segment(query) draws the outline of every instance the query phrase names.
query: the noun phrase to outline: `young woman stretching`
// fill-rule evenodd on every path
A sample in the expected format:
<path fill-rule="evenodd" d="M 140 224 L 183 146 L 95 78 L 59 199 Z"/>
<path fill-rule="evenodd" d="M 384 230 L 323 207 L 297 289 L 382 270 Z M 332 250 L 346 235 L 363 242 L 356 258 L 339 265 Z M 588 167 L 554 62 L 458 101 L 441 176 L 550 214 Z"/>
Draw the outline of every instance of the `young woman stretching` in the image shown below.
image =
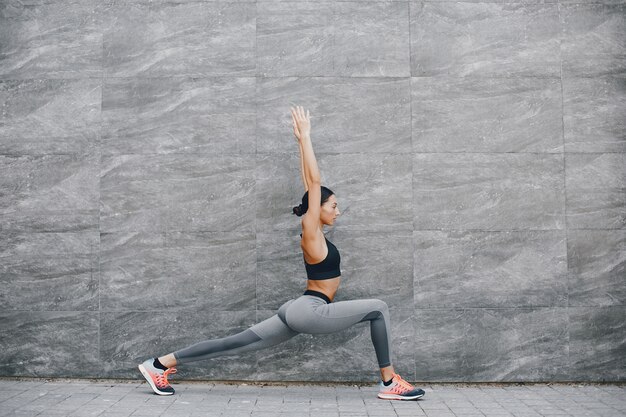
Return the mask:
<path fill-rule="evenodd" d="M 340 255 L 337 249 L 323 234 L 323 225 L 332 225 L 340 214 L 335 196 L 331 190 L 320 185 L 321 178 L 310 138 L 310 117 L 300 105 L 291 110 L 294 132 L 300 148 L 302 177 L 305 189 L 301 204 L 293 209 L 294 214 L 302 217 L 301 245 L 308 279 L 307 288 L 303 295 L 282 304 L 275 315 L 237 334 L 222 338 L 203 341 L 161 357 L 149 359 L 137 366 L 157 395 L 174 395 L 174 390 L 168 382 L 167 375 L 177 372 L 174 366 L 224 355 L 244 354 L 254 350 L 267 348 L 283 342 L 301 333 L 316 334 L 334 333 L 348 328 L 357 323 L 369 321 L 372 339 L 381 375 L 378 397 L 382 399 L 413 400 L 424 396 L 424 391 L 414 387 L 395 373 L 391 360 L 391 341 L 389 311 L 386 303 L 378 299 L 366 299 L 332 302 L 340 283 Z"/>

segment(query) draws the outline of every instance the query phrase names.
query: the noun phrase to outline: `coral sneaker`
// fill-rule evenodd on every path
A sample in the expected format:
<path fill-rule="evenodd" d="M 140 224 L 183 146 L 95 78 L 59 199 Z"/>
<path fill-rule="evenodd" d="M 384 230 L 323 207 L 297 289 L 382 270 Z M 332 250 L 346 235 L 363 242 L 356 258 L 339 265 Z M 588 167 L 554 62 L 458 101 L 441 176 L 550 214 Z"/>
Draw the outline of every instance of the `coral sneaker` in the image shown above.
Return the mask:
<path fill-rule="evenodd" d="M 422 397 L 425 393 L 422 389 L 416 388 L 412 385 L 400 377 L 397 373 L 393 374 L 392 382 L 389 386 L 385 386 L 382 381 L 379 383 L 380 389 L 377 398 L 391 400 L 414 400 Z"/>
<path fill-rule="evenodd" d="M 176 367 L 169 368 L 164 371 L 161 369 L 154 367 L 154 357 L 137 366 L 155 393 L 159 395 L 171 395 L 175 393 L 174 388 L 168 383 L 167 376 L 170 374 L 176 373 Z"/>

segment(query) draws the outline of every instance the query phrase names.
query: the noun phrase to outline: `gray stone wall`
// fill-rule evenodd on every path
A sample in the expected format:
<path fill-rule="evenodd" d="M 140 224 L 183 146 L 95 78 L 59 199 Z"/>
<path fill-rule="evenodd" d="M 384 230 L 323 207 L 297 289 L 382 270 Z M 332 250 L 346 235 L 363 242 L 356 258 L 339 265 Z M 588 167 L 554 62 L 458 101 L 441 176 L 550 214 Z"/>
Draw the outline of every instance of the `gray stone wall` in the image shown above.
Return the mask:
<path fill-rule="evenodd" d="M 235 1 L 7 0 L 0 7 L 0 376 L 140 377 L 135 365 L 150 356 L 165 354 L 201 340 L 233 334 L 273 314 L 280 304 L 303 293 L 305 276 L 299 244 L 299 219 L 289 213 L 303 193 L 288 107 L 300 104 L 311 110 L 313 141 L 324 183 L 336 192 L 343 214 L 328 236 L 341 250 L 343 279 L 336 301 L 379 297 L 391 306 L 395 367 L 406 379 L 424 381 L 475 381 L 624 380 L 626 376 L 626 167 L 626 5 L 623 0 L 423 1 Z M 181 366 L 177 377 L 231 380 L 376 380 L 378 372 L 366 322 L 344 332 L 322 336 L 300 335 L 283 345 L 242 357 L 228 357 Z"/>

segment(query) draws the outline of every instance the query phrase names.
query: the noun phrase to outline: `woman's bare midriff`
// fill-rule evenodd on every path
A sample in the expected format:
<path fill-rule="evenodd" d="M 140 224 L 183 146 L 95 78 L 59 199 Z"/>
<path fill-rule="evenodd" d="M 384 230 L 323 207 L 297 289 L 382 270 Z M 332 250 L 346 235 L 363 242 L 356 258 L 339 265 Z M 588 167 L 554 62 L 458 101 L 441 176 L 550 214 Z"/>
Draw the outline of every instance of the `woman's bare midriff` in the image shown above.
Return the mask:
<path fill-rule="evenodd" d="M 308 279 L 306 290 L 312 290 L 324 293 L 331 301 L 333 300 L 340 283 L 340 277 L 333 278 L 324 280 L 314 280 Z"/>

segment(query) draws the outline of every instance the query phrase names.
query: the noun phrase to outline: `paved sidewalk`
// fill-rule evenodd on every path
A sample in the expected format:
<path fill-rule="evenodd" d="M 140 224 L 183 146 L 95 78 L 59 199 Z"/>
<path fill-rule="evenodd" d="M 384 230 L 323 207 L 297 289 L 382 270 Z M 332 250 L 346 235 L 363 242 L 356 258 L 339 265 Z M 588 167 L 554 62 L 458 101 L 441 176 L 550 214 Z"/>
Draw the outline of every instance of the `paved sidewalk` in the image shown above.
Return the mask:
<path fill-rule="evenodd" d="M 177 393 L 171 396 L 156 396 L 145 381 L 32 379 L 22 380 L 0 378 L 0 416 L 88 416 L 111 417 L 146 416 L 258 417 L 299 416 L 331 417 L 358 416 L 387 417 L 400 416 L 458 417 L 501 416 L 529 417 L 552 416 L 599 416 L 626 417 L 626 384 L 418 384 L 427 394 L 419 401 L 389 401 L 376 399 L 377 388 L 375 384 L 365 386 L 330 384 L 323 385 L 290 383 L 284 384 L 188 382 L 172 383 Z"/>

